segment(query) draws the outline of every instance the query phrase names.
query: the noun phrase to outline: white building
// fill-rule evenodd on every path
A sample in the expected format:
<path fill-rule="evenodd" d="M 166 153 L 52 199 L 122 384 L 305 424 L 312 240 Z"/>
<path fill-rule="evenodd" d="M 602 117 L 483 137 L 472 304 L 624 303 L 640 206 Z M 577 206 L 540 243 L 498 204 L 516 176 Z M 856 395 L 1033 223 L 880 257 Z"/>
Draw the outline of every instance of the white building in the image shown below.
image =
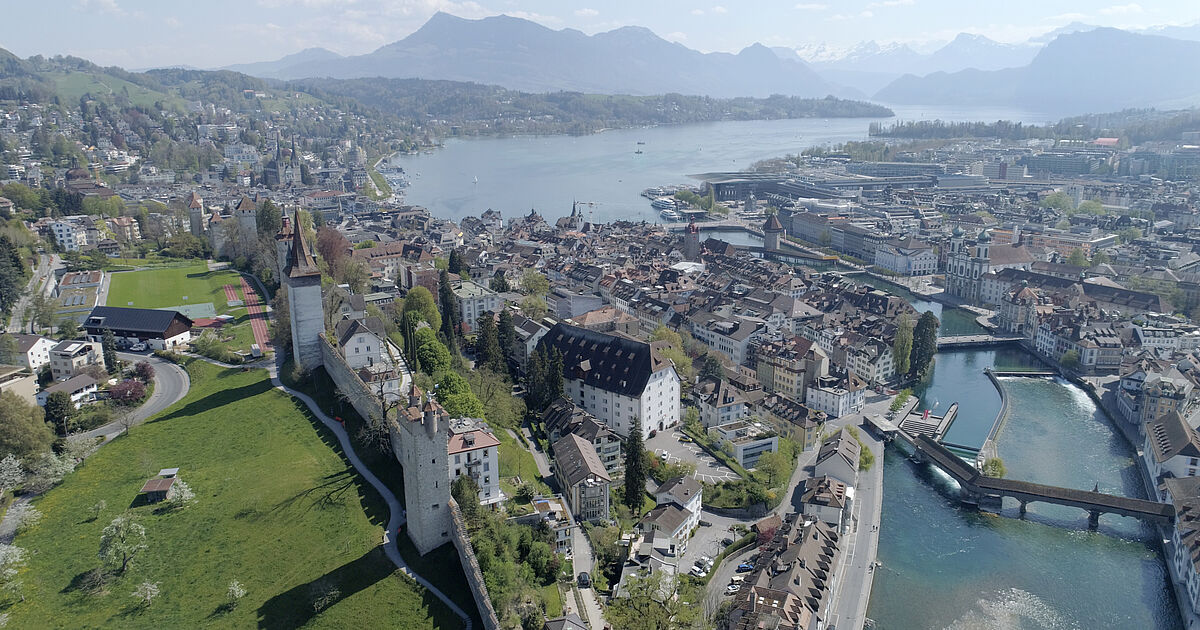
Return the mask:
<path fill-rule="evenodd" d="M 910 238 L 909 239 L 888 241 L 876 250 L 874 264 L 893 273 L 905 276 L 916 276 L 936 274 L 938 258 L 933 249 L 926 243 Z"/>
<path fill-rule="evenodd" d="M 497 313 L 501 304 L 499 294 L 470 281 L 463 281 L 452 288 L 464 328 L 469 331 L 473 329 L 478 318 L 486 312 Z"/>
<path fill-rule="evenodd" d="M 685 531 L 690 535 L 699 525 L 702 508 L 702 500 L 703 486 L 689 475 L 666 480 L 654 493 L 657 505 L 663 505 L 674 504 L 689 514 L 685 524 Z"/>
<path fill-rule="evenodd" d="M 663 357 L 647 343 L 626 337 L 610 335 L 559 323 L 544 336 L 541 343 L 561 353 L 563 360 L 564 394 L 623 437 L 636 427 L 647 439 L 651 430 L 661 431 L 678 424 L 680 417 L 680 380 L 671 361 Z"/>
<path fill-rule="evenodd" d="M 1145 439 L 1143 455 L 1152 479 L 1157 482 L 1164 478 L 1173 478 L 1195 477 L 1200 469 L 1200 435 L 1188 424 L 1180 413 L 1173 411 L 1145 424 Z M 1159 486 L 1160 500 L 1165 500 L 1161 486 Z"/>
<path fill-rule="evenodd" d="M 57 342 L 39 335 L 23 334 L 11 334 L 17 345 L 17 363 L 35 373 L 50 362 L 50 352 Z"/>
<path fill-rule="evenodd" d="M 718 440 L 724 449 L 744 468 L 754 468 L 763 453 L 775 452 L 778 450 L 778 436 L 774 432 L 768 431 L 759 423 L 754 423 L 742 420 L 732 422 L 716 426 L 708 430 L 709 434 Z"/>
<path fill-rule="evenodd" d="M 103 365 L 101 343 L 69 340 L 59 343 L 50 350 L 50 366 L 53 380 L 58 381 L 66 379 L 74 375 L 77 370 L 88 365 Z"/>
<path fill-rule="evenodd" d="M 852 374 L 844 379 L 833 377 L 821 377 L 807 390 L 806 405 L 811 408 L 823 412 L 830 418 L 835 418 L 862 410 L 865 405 L 865 384 L 857 377 Z"/>
<path fill-rule="evenodd" d="M 744 395 L 727 381 L 723 379 L 719 381 L 706 380 L 702 382 L 694 389 L 693 394 L 697 402 L 702 425 L 706 428 L 727 424 L 748 415 L 747 401 Z"/>
<path fill-rule="evenodd" d="M 38 405 L 44 407 L 50 395 L 60 391 L 68 393 L 77 410 L 84 402 L 90 402 L 94 397 L 98 389 L 97 381 L 88 375 L 78 375 L 49 387 L 36 394 L 35 399 Z"/>
<path fill-rule="evenodd" d="M 499 503 L 505 498 L 500 489 L 499 482 L 500 475 L 498 453 L 499 441 L 488 427 L 482 420 L 470 418 L 458 418 L 450 420 L 450 432 L 447 449 L 449 458 L 449 476 L 451 481 L 462 475 L 467 475 L 474 479 L 479 488 L 479 501 L 481 505 L 491 505 Z"/>
<path fill-rule="evenodd" d="M 82 246 L 86 244 L 86 231 L 78 226 L 72 223 L 64 221 L 56 221 L 50 224 L 50 229 L 58 246 L 62 251 L 71 252 L 78 251 Z"/>

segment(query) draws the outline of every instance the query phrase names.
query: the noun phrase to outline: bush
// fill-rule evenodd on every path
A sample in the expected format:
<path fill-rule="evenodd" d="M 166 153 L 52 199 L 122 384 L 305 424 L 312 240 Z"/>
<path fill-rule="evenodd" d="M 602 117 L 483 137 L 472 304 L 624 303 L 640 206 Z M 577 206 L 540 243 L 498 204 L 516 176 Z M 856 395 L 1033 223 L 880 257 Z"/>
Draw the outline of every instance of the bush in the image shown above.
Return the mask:
<path fill-rule="evenodd" d="M 168 350 L 155 350 L 152 355 L 177 364 L 182 364 L 186 358 L 184 355 Z"/>
<path fill-rule="evenodd" d="M 196 352 L 205 357 L 228 364 L 237 365 L 243 363 L 243 357 L 233 351 L 210 330 L 207 330 L 199 337 L 193 340 L 192 344 Z"/>
<path fill-rule="evenodd" d="M 148 361 L 140 361 L 135 365 L 134 370 L 136 377 L 144 383 L 148 383 L 153 380 L 155 373 L 154 367 Z"/>

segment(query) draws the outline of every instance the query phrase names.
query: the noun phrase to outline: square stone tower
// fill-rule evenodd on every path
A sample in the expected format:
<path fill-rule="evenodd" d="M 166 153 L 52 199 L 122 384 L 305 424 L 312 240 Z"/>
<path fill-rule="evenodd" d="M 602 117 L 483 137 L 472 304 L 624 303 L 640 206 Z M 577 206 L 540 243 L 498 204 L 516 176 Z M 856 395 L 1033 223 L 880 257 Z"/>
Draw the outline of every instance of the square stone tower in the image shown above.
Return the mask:
<path fill-rule="evenodd" d="M 323 364 L 320 335 L 324 330 L 324 314 L 321 287 L 321 272 L 304 239 L 302 227 L 293 219 L 292 236 L 283 278 L 288 286 L 288 292 L 294 362 L 302 371 L 308 371 Z"/>
<path fill-rule="evenodd" d="M 388 424 L 393 451 L 403 467 L 408 535 L 419 552 L 423 555 L 451 540 L 452 528 L 449 506 L 451 484 L 448 459 L 449 415 L 434 399 L 424 398 L 415 384 L 410 391 L 407 408 L 399 410 L 398 416 Z"/>

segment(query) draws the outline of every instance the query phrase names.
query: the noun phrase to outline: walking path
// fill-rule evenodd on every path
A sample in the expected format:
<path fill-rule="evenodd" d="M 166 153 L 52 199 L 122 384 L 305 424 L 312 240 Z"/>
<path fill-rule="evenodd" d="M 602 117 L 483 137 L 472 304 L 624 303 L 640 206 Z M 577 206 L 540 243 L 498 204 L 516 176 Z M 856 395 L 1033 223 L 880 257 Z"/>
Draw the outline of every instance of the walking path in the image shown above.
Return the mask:
<path fill-rule="evenodd" d="M 309 408 L 310 412 L 335 434 L 348 460 L 358 473 L 375 488 L 383 498 L 388 507 L 390 515 L 383 539 L 385 553 L 400 571 L 420 584 L 437 597 L 449 608 L 462 619 L 467 630 L 471 630 L 472 623 L 469 615 L 465 612 L 446 595 L 410 568 L 399 552 L 398 546 L 391 539 L 392 532 L 399 532 L 406 522 L 405 511 L 390 489 L 380 481 L 358 457 L 342 424 L 327 416 L 309 396 L 285 386 L 278 377 L 278 363 L 267 368 L 275 388 L 300 400 Z"/>

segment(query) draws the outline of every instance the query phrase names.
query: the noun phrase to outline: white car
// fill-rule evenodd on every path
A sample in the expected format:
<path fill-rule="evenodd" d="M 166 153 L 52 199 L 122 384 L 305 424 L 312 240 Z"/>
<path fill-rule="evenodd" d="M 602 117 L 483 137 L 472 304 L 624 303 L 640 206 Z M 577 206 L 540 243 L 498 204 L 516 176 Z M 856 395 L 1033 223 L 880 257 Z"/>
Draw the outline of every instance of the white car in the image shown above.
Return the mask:
<path fill-rule="evenodd" d="M 690 572 L 690 574 L 697 578 L 702 578 L 706 576 L 707 572 L 702 567 L 698 566 L 693 566 Z"/>
<path fill-rule="evenodd" d="M 728 595 L 736 594 L 739 590 L 740 592 L 741 585 L 736 583 L 732 583 L 726 586 L 725 593 Z"/>
<path fill-rule="evenodd" d="M 137 343 L 130 346 L 129 350 L 133 352 L 141 352 L 147 350 L 147 345 L 144 343 Z"/>

